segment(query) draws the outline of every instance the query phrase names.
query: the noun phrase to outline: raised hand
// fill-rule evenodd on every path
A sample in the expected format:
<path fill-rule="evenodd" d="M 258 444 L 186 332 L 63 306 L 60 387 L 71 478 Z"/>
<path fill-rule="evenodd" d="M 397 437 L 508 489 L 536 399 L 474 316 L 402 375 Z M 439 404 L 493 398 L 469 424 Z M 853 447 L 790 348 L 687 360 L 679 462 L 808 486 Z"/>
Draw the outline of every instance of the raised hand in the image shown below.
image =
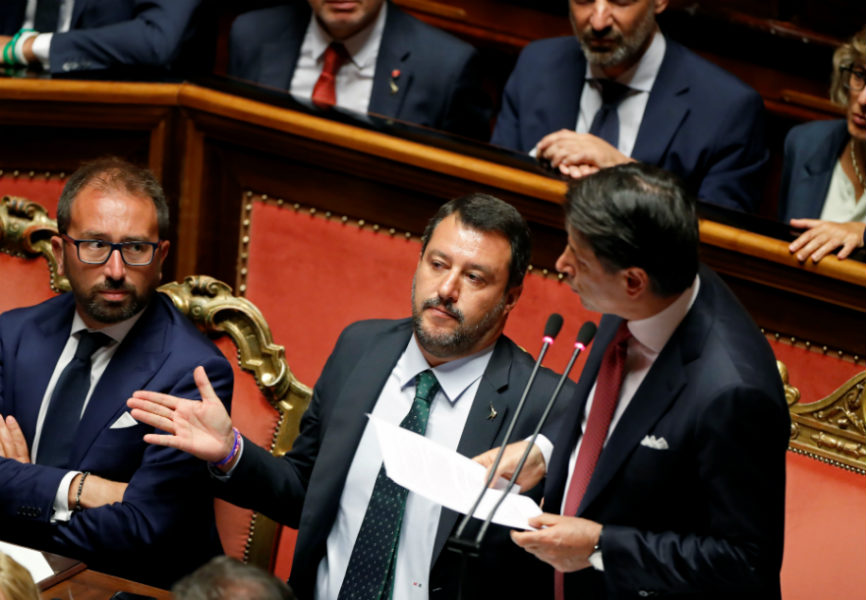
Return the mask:
<path fill-rule="evenodd" d="M 546 467 L 543 455 L 538 446 L 533 445 L 522 470 L 516 481 L 522 490 L 532 489 L 545 475 Z M 521 441 L 510 444 L 506 447 L 501 461 L 492 480 L 493 484 L 497 482 L 499 477 L 510 480 L 529 442 Z M 488 475 L 500 448 L 494 448 L 473 458 L 473 460 L 488 468 Z"/>
<path fill-rule="evenodd" d="M 11 415 L 4 418 L 0 414 L 0 457 L 4 458 L 13 459 L 23 463 L 30 463 L 29 450 L 24 436 L 15 418 Z"/>
<path fill-rule="evenodd" d="M 143 439 L 148 443 L 176 448 L 210 462 L 219 462 L 232 452 L 234 441 L 231 419 L 222 403 L 215 393 L 207 377 L 203 367 L 199 366 L 194 370 L 194 379 L 201 395 L 201 401 L 184 399 L 166 394 L 142 390 L 136 391 L 127 403 L 132 415 L 135 419 L 169 433 L 167 434 L 146 434 Z"/>

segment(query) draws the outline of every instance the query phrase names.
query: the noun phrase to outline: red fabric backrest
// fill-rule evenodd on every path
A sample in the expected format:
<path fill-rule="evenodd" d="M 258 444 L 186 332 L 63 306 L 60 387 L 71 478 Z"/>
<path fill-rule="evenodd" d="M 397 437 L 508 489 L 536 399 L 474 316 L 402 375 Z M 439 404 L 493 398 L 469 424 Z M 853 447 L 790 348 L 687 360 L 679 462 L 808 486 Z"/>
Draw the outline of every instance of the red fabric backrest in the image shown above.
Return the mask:
<path fill-rule="evenodd" d="M 772 336 L 767 336 L 777 360 L 783 362 L 788 370 L 789 384 L 800 391 L 800 404 L 811 403 L 828 396 L 850 378 L 863 370 L 863 366 L 841 358 L 832 352 L 824 353 L 817 348 L 805 348 L 777 340 Z"/>
<path fill-rule="evenodd" d="M 0 252 L 0 293 L 0 313 L 13 308 L 31 306 L 48 299 L 54 295 L 50 285 L 50 273 L 48 263 L 42 256 L 24 259 Z"/>
<path fill-rule="evenodd" d="M 4 173 L 0 178 L 0 197 L 7 195 L 25 198 L 41 205 L 47 209 L 50 218 L 56 218 L 56 210 L 59 198 L 66 180 L 55 176 L 46 179 L 44 175 L 35 175 L 31 177 L 27 174 L 20 174 L 16 176 L 10 173 Z"/>

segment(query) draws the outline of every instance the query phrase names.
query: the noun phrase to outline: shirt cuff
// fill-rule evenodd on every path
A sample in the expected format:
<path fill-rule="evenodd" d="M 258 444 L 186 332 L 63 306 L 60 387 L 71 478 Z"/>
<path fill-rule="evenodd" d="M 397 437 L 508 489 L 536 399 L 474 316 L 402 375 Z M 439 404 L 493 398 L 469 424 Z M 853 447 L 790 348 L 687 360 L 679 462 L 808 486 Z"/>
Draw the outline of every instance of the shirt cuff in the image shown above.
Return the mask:
<path fill-rule="evenodd" d="M 50 47 L 53 37 L 53 33 L 42 33 L 37 35 L 33 43 L 32 48 L 33 53 L 41 63 L 43 67 L 46 71 L 50 69 Z"/>
<path fill-rule="evenodd" d="M 545 464 L 545 472 L 550 461 L 554 447 L 551 441 L 542 434 L 539 434 L 536 439 L 535 444 L 542 453 Z"/>
<path fill-rule="evenodd" d="M 51 518 L 51 522 L 65 522 L 69 521 L 73 513 L 68 506 L 68 500 L 71 483 L 74 477 L 82 472 L 78 471 L 70 471 L 65 474 L 61 480 L 54 501 L 54 512 Z"/>

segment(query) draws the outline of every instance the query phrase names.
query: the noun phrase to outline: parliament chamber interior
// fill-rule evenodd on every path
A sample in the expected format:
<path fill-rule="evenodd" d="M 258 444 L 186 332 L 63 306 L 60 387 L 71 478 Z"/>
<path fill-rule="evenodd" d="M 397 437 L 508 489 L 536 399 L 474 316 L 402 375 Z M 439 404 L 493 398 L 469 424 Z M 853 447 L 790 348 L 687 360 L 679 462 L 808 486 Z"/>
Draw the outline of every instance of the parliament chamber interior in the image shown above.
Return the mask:
<path fill-rule="evenodd" d="M 545 317 L 554 310 L 565 317 L 561 340 L 573 339 L 583 321 L 599 321 L 600 314 L 585 309 L 554 267 L 566 240 L 561 205 L 568 181 L 524 154 L 388 118 L 311 108 L 279 90 L 228 77 L 228 30 L 241 8 L 222 0 L 211 3 L 208 71 L 179 81 L 112 81 L 14 73 L 0 76 L 0 280 L 0 312 L 34 304 L 69 289 L 51 253 L 50 238 L 57 233 L 56 205 L 67 177 L 84 161 L 112 154 L 149 168 L 164 186 L 172 213 L 171 250 L 159 290 L 215 342 L 231 363 L 236 377 L 232 416 L 242 433 L 278 456 L 290 449 L 313 386 L 341 330 L 358 319 L 407 317 L 409 292 L 427 219 L 446 200 L 472 192 L 485 192 L 513 204 L 528 221 L 534 241 L 531 265 L 520 302 L 507 321 L 505 333 L 534 356 Z M 863 598 L 866 577 L 866 253 L 862 248 L 848 259 L 801 263 L 787 250 L 796 233 L 776 219 L 784 137 L 791 127 L 805 122 L 844 118 L 844 111 L 827 100 L 832 51 L 866 20 L 866 10 L 859 2 L 673 1 L 658 21 L 665 34 L 757 89 L 764 102 L 769 163 L 758 209 L 751 215 L 713 206 L 700 206 L 700 258 L 723 278 L 758 325 L 775 353 L 792 420 L 788 452 L 782 593 L 786 600 Z M 521 49 L 535 39 L 572 34 L 564 2 L 516 0 L 392 0 L 402 10 L 479 48 L 486 89 L 497 113 L 502 90 Z M 217 499 L 217 524 L 226 553 L 288 578 L 297 531 Z M 570 343 L 554 344 L 545 365 L 563 371 L 571 352 Z M 244 10 L 277 3 L 246 2 Z M 576 381 L 582 363 L 570 375 Z"/>

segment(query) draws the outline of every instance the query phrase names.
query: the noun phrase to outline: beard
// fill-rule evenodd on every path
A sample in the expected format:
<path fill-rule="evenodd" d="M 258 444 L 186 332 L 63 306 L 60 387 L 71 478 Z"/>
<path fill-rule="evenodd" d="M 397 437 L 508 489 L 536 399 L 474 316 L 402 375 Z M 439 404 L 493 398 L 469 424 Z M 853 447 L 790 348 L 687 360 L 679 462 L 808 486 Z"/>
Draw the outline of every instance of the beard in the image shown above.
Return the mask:
<path fill-rule="evenodd" d="M 603 68 L 615 66 L 630 62 L 641 54 L 642 50 L 655 29 L 655 18 L 653 10 L 648 10 L 633 33 L 627 36 L 610 28 L 601 35 L 596 34 L 590 25 L 586 26 L 582 32 L 575 31 L 582 50 L 588 62 L 592 65 Z M 594 50 L 594 42 L 601 39 L 614 42 L 613 46 L 598 50 Z"/>
<path fill-rule="evenodd" d="M 88 316 L 97 322 L 105 324 L 113 324 L 130 318 L 145 308 L 155 293 L 155 285 L 150 285 L 141 293 L 131 284 L 123 280 L 119 281 L 108 278 L 101 284 L 85 289 L 72 278 L 68 278 L 76 303 L 84 312 Z M 101 297 L 100 292 L 120 290 L 127 292 L 125 299 L 121 301 L 108 301 Z M 67 266 L 66 272 L 71 273 Z"/>
<path fill-rule="evenodd" d="M 415 282 L 413 278 L 412 290 L 413 326 L 415 335 L 421 347 L 431 355 L 443 359 L 462 356 L 468 353 L 500 320 L 505 309 L 506 301 L 505 295 L 501 298 L 500 302 L 482 317 L 479 321 L 466 325 L 464 313 L 450 301 L 443 300 L 438 296 L 424 300 L 420 308 L 416 306 Z M 440 307 L 452 315 L 457 321 L 457 326 L 453 331 L 437 334 L 424 330 L 422 314 L 425 308 Z"/>

